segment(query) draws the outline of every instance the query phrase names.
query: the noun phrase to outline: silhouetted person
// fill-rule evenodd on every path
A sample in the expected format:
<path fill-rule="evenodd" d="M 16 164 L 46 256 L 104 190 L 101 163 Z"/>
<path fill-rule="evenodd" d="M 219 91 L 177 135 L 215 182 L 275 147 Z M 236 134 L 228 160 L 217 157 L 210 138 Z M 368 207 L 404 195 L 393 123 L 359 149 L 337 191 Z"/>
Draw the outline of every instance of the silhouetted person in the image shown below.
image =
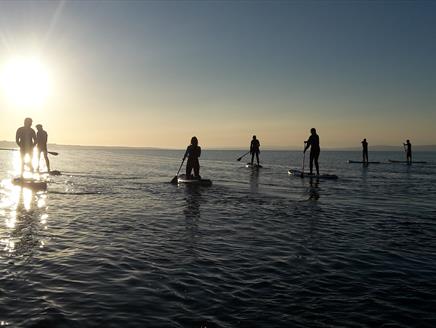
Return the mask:
<path fill-rule="evenodd" d="M 408 165 L 412 164 L 412 146 L 409 139 L 408 141 L 407 139 L 406 143 L 403 144 L 405 148 L 406 154 L 406 159 Z"/>
<path fill-rule="evenodd" d="M 365 138 L 361 143 L 362 143 L 362 160 L 364 164 L 368 164 L 368 143 Z"/>
<path fill-rule="evenodd" d="M 254 157 L 255 156 L 256 156 L 257 164 L 259 167 L 259 163 L 260 143 L 258 139 L 257 139 L 255 135 L 254 135 L 251 142 L 250 147 L 251 161 L 251 165 L 253 165 Z"/>
<path fill-rule="evenodd" d="M 317 175 L 319 175 L 319 167 L 318 160 L 320 153 L 319 137 L 316 133 L 316 130 L 317 129 L 313 128 L 309 131 L 311 131 L 311 135 L 307 141 L 305 142 L 306 144 L 304 151 L 305 152 L 310 146 L 310 174 L 313 174 L 313 162 L 315 163 L 316 171 L 317 171 Z"/>
<path fill-rule="evenodd" d="M 33 167 L 32 163 L 33 157 L 33 149 L 36 143 L 36 136 L 35 131 L 31 128 L 32 122 L 33 122 L 31 118 L 25 118 L 24 122 L 24 126 L 17 129 L 16 134 L 16 144 L 20 147 L 21 163 L 21 175 L 23 175 L 25 160 L 26 155 L 29 155 L 30 159 L 29 164 L 31 171 L 33 171 Z"/>
<path fill-rule="evenodd" d="M 193 168 L 194 171 L 194 178 L 198 179 L 202 179 L 201 178 L 199 174 L 200 169 L 199 160 L 198 160 L 201 155 L 201 148 L 198 144 L 198 140 L 195 136 L 191 138 L 191 143 L 187 148 L 183 159 L 184 159 L 188 156 L 188 159 L 186 167 L 186 175 L 187 179 L 191 178 L 191 174 Z"/>
<path fill-rule="evenodd" d="M 40 158 L 40 154 L 43 153 L 48 173 L 49 171 L 50 173 L 50 165 L 48 157 L 47 148 L 47 144 L 48 136 L 47 132 L 43 130 L 43 128 L 41 124 L 37 124 L 36 126 L 37 130 L 36 139 L 37 153 L 37 157 L 38 161 L 37 170 L 39 171 Z"/>

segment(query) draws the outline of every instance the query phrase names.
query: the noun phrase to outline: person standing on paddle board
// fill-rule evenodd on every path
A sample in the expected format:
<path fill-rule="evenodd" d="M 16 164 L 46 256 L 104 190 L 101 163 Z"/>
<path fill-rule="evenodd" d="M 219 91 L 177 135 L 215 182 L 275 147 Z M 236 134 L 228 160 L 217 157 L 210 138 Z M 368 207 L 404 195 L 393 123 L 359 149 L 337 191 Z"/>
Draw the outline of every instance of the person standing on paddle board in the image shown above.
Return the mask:
<path fill-rule="evenodd" d="M 36 139 L 37 152 L 37 156 L 38 162 L 37 169 L 39 172 L 40 157 L 41 153 L 43 153 L 48 173 L 49 171 L 50 173 L 50 165 L 48 157 L 47 148 L 47 144 L 48 136 L 47 132 L 43 130 L 43 128 L 41 124 L 37 124 L 36 126 L 37 130 Z"/>
<path fill-rule="evenodd" d="M 193 169 L 194 171 L 194 178 L 197 179 L 201 179 L 201 178 L 199 174 L 200 171 L 199 158 L 201 155 L 201 148 L 198 144 L 198 140 L 195 136 L 191 138 L 191 144 L 187 147 L 183 160 L 185 160 L 187 156 L 189 158 L 188 159 L 186 167 L 186 176 L 188 179 L 191 178 L 191 173 Z"/>
<path fill-rule="evenodd" d="M 362 160 L 364 164 L 368 164 L 368 143 L 365 138 L 361 143 L 362 143 L 362 148 L 363 146 L 362 152 L 362 156 L 363 156 Z"/>
<path fill-rule="evenodd" d="M 319 168 L 318 159 L 320 154 L 320 150 L 319 137 L 316 133 L 316 129 L 312 127 L 311 131 L 311 135 L 307 141 L 305 142 L 306 144 L 304 151 L 304 154 L 309 147 L 310 147 L 310 174 L 313 174 L 313 163 L 315 163 L 316 171 L 317 171 L 317 175 L 319 175 Z"/>
<path fill-rule="evenodd" d="M 412 164 L 412 146 L 409 139 L 403 145 L 405 147 L 406 155 L 406 159 L 408 165 Z"/>
<path fill-rule="evenodd" d="M 251 165 L 253 165 L 254 160 L 254 156 L 256 156 L 257 164 L 259 167 L 259 157 L 260 149 L 259 151 L 260 145 L 260 143 L 256 136 L 254 135 L 251 142 L 250 147 L 251 161 Z"/>
<path fill-rule="evenodd" d="M 25 163 L 26 155 L 29 155 L 30 159 L 29 160 L 29 166 L 32 172 L 33 168 L 32 162 L 33 158 L 33 150 L 36 143 L 36 136 L 35 131 L 31 128 L 32 122 L 33 122 L 31 118 L 25 118 L 24 122 L 24 126 L 17 129 L 16 134 L 16 144 L 20 147 L 21 163 L 21 175 L 23 175 L 24 167 Z"/>

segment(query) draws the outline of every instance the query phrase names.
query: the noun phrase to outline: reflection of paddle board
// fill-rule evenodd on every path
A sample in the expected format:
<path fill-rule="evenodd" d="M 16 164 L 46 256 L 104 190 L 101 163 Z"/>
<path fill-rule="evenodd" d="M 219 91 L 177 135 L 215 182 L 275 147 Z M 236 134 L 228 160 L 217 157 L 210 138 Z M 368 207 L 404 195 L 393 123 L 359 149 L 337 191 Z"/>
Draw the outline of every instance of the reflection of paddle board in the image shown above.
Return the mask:
<path fill-rule="evenodd" d="M 195 185 L 206 186 L 210 186 L 212 185 L 212 181 L 208 179 L 203 179 L 187 178 L 185 174 L 184 174 L 177 176 L 177 180 L 178 184 Z"/>
<path fill-rule="evenodd" d="M 247 163 L 245 166 L 246 168 L 250 168 L 255 169 L 263 168 L 263 166 L 259 164 L 260 165 L 256 164 Z"/>
<path fill-rule="evenodd" d="M 308 177 L 308 178 L 327 179 L 338 179 L 338 176 L 330 174 L 323 174 L 319 175 L 307 173 L 305 172 L 303 173 L 302 171 L 294 169 L 292 169 L 288 171 L 288 174 L 292 176 L 304 178 Z"/>
<path fill-rule="evenodd" d="M 359 161 L 349 160 L 348 163 L 353 164 L 379 164 L 382 162 L 375 161 L 367 162 Z"/>
<path fill-rule="evenodd" d="M 391 160 L 389 159 L 388 161 L 391 163 L 395 163 L 408 164 L 408 162 L 407 161 Z M 415 164 L 425 164 L 428 162 L 424 161 L 413 161 L 410 163 Z"/>
<path fill-rule="evenodd" d="M 27 188 L 35 191 L 46 190 L 47 188 L 47 183 L 43 181 L 32 179 L 28 179 L 19 177 L 12 179 L 12 184 L 25 188 Z"/>

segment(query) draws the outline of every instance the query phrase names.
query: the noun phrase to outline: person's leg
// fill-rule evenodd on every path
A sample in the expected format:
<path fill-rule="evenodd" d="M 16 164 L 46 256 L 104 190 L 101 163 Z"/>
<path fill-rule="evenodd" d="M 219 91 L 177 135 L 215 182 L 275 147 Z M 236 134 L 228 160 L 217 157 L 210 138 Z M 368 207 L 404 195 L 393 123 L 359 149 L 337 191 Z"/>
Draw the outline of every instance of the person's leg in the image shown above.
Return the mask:
<path fill-rule="evenodd" d="M 47 150 L 44 151 L 44 156 L 47 169 L 48 172 L 50 172 L 50 164 L 48 156 Z M 38 166 L 39 164 L 39 159 L 38 161 Z"/>
<path fill-rule="evenodd" d="M 255 153 L 253 151 L 251 154 L 251 165 L 253 165 Z"/>
<path fill-rule="evenodd" d="M 317 152 L 314 157 L 316 170 L 317 171 L 317 175 L 319 175 L 319 167 L 318 160 L 320 152 Z"/>
<path fill-rule="evenodd" d="M 186 177 L 189 178 L 191 174 L 192 170 L 192 165 L 190 160 L 187 161 L 186 170 Z"/>
<path fill-rule="evenodd" d="M 314 156 L 313 152 L 310 152 L 310 174 L 314 173 L 313 172 L 313 166 Z"/>
<path fill-rule="evenodd" d="M 259 165 L 259 152 L 256 152 L 256 155 L 257 165 Z"/>
<path fill-rule="evenodd" d="M 40 156 L 41 152 L 38 148 L 37 150 L 37 164 L 36 169 L 39 173 L 40 160 Z"/>
<path fill-rule="evenodd" d="M 28 153 L 29 155 L 29 168 L 32 173 L 34 172 L 33 161 L 33 149 L 31 149 L 31 151 L 30 149 Z"/>
<path fill-rule="evenodd" d="M 24 170 L 25 161 L 25 157 L 26 153 L 22 150 L 20 152 L 21 164 L 21 168 L 20 172 L 21 176 L 23 176 Z"/>
<path fill-rule="evenodd" d="M 197 179 L 198 178 L 200 177 L 199 173 L 200 169 L 199 161 L 197 160 L 194 164 L 194 175 Z"/>

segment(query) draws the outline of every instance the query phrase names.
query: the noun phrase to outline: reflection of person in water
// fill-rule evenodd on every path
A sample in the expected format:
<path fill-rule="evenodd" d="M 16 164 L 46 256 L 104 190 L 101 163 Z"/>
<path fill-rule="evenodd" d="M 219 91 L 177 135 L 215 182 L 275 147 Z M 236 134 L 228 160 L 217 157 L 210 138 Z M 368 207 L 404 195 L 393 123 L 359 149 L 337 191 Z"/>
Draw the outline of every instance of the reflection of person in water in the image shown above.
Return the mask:
<path fill-rule="evenodd" d="M 185 217 L 186 241 L 187 250 L 191 252 L 195 252 L 196 247 L 198 238 L 200 236 L 199 225 L 200 220 L 201 216 L 200 209 L 201 199 L 202 201 L 201 193 L 201 189 L 195 186 L 191 186 L 194 188 L 185 188 L 185 195 L 186 205 L 183 211 Z"/>
<path fill-rule="evenodd" d="M 38 208 L 38 202 L 41 201 L 40 197 L 46 197 L 43 195 L 36 194 L 26 189 L 21 189 L 20 194 L 19 192 L 15 210 L 15 224 L 14 229 L 11 233 L 11 237 L 18 240 L 10 251 L 14 253 L 18 256 L 31 256 L 35 250 L 39 248 L 41 242 L 38 236 L 41 223 L 41 219 L 45 213 L 44 212 L 45 206 Z"/>
<path fill-rule="evenodd" d="M 310 178 L 310 183 L 309 196 L 309 200 L 318 200 L 320 197 L 318 190 L 319 188 L 319 179 L 317 178 Z"/>
<path fill-rule="evenodd" d="M 252 170 L 250 176 L 250 191 L 252 192 L 256 192 L 258 191 L 259 179 L 258 181 L 259 175 L 259 170 Z"/>

